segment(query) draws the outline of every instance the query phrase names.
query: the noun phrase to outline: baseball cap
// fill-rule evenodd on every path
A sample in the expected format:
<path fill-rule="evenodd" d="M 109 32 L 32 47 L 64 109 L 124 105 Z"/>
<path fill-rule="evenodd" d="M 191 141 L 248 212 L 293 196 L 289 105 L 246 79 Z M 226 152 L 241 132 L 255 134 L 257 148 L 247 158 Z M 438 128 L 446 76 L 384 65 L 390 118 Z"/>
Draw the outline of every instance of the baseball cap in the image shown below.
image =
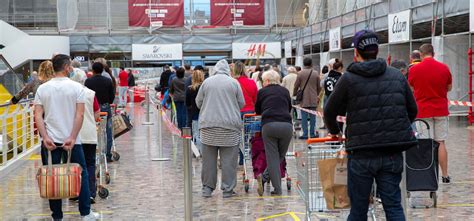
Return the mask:
<path fill-rule="evenodd" d="M 352 46 L 358 50 L 361 51 L 378 51 L 378 47 L 379 41 L 377 34 L 371 30 L 361 30 L 355 34 L 352 40 Z"/>

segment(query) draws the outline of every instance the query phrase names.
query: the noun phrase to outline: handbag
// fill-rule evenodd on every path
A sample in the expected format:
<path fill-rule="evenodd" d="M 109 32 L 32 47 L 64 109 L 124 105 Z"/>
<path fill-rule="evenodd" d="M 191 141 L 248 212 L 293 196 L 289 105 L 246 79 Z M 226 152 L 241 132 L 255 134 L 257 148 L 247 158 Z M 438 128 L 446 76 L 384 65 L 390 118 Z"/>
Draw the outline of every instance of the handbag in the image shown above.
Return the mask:
<path fill-rule="evenodd" d="M 297 104 L 301 103 L 303 99 L 303 94 L 306 87 L 308 83 L 310 78 L 313 71 L 312 69 L 309 75 L 303 88 L 298 90 L 296 94 L 296 96 L 295 100 Z"/>
<path fill-rule="evenodd" d="M 323 190 L 323 194 L 326 201 L 327 209 L 342 209 L 350 207 L 350 200 L 348 195 L 347 178 L 347 158 L 342 159 L 338 158 L 334 158 L 332 159 L 326 159 L 318 161 L 319 175 Z"/>
<path fill-rule="evenodd" d="M 132 129 L 133 129 L 133 125 L 131 123 L 129 118 L 126 114 L 122 113 L 123 114 L 117 114 L 112 117 L 113 133 L 114 138 L 116 138 L 126 133 Z"/>
<path fill-rule="evenodd" d="M 48 165 L 40 167 L 37 172 L 36 176 L 39 188 L 41 198 L 52 199 L 62 199 L 78 197 L 80 193 L 81 187 L 81 178 L 82 169 L 80 165 L 76 163 L 70 163 L 71 155 L 71 151 L 68 151 L 67 164 L 57 164 L 53 165 L 52 160 L 51 151 L 48 150 Z"/>

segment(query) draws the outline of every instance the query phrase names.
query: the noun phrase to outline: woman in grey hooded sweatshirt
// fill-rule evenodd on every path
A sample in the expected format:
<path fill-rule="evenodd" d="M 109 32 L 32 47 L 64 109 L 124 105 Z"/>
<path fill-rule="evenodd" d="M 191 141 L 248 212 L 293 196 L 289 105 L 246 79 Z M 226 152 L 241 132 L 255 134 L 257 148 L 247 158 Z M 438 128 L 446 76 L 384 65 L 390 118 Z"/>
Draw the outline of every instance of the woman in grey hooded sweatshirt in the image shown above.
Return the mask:
<path fill-rule="evenodd" d="M 235 196 L 234 189 L 236 185 L 237 179 L 236 169 L 241 137 L 241 126 L 240 109 L 244 106 L 245 102 L 240 85 L 237 80 L 230 76 L 231 71 L 226 60 L 220 60 L 214 68 L 215 74 L 204 81 L 196 97 L 196 105 L 200 109 L 199 122 L 199 126 L 202 145 L 202 171 L 201 177 L 203 186 L 202 193 L 202 197 L 212 197 L 212 192 L 216 189 L 217 177 L 217 157 L 219 153 L 222 169 L 221 186 L 224 198 Z"/>

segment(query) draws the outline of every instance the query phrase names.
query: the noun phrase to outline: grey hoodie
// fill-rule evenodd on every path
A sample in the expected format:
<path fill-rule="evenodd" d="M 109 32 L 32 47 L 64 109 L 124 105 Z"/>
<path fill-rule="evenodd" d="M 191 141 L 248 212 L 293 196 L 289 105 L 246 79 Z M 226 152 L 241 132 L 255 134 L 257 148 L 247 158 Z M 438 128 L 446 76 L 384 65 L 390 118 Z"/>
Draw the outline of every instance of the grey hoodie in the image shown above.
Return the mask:
<path fill-rule="evenodd" d="M 216 127 L 228 129 L 236 131 L 241 131 L 241 124 L 240 109 L 244 106 L 245 102 L 240 85 L 239 85 L 238 81 L 230 76 L 230 69 L 227 61 L 223 59 L 218 62 L 214 68 L 215 74 L 204 81 L 198 93 L 195 101 L 197 106 L 200 110 L 199 121 L 199 129 Z"/>

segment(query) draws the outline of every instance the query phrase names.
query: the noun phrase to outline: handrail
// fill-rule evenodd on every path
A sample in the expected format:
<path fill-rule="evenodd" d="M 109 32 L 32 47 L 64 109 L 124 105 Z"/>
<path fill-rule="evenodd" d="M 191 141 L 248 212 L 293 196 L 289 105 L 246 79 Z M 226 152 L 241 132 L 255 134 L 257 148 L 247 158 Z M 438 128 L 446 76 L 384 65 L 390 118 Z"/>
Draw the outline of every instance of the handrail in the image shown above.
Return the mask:
<path fill-rule="evenodd" d="M 34 100 L 35 99 L 32 98 L 28 99 L 23 99 L 21 100 L 16 104 L 11 103 L 11 101 L 7 101 L 6 103 L 0 104 L 0 108 L 5 107 L 11 106 L 19 104 L 28 103 Z"/>

